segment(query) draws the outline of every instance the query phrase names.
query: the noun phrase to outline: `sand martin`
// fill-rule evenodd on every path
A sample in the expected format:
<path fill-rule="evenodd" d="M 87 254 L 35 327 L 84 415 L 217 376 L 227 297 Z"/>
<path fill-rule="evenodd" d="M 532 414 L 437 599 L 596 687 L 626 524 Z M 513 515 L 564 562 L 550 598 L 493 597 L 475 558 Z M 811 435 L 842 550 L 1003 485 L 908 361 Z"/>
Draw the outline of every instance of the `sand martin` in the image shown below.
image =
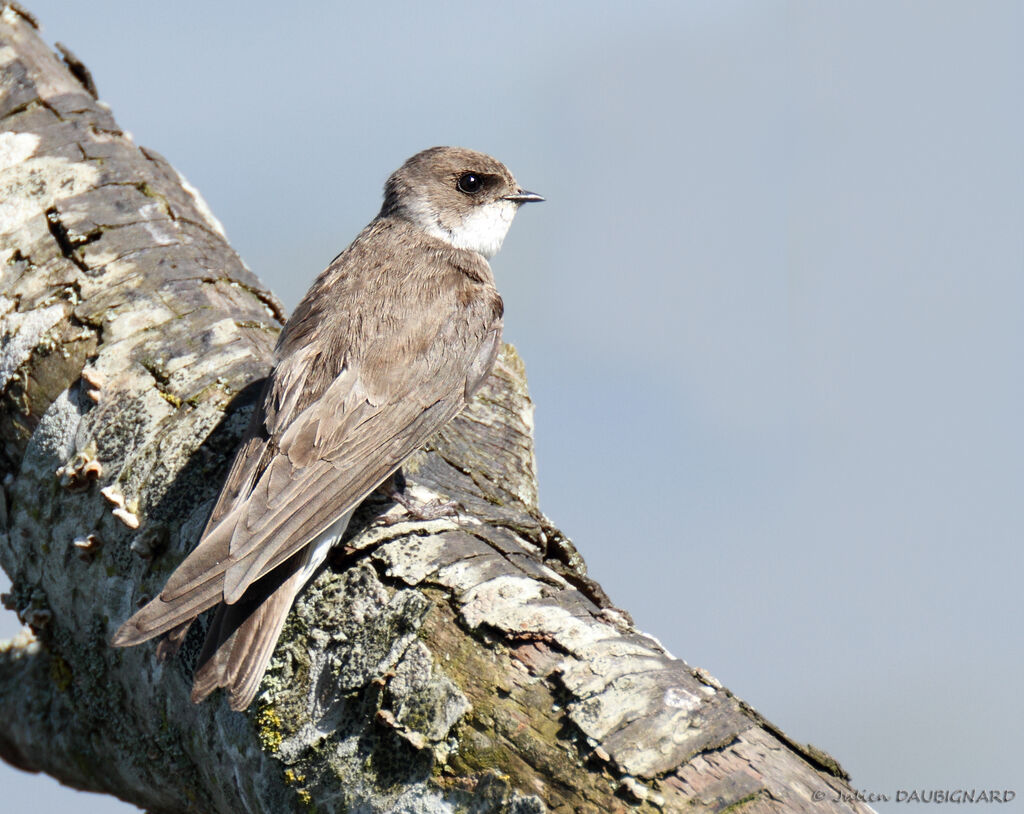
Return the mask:
<path fill-rule="evenodd" d="M 357 504 L 400 468 L 403 461 L 463 409 L 491 371 L 501 343 L 503 306 L 487 259 L 497 252 L 520 205 L 544 199 L 521 188 L 504 165 L 488 155 L 462 148 L 436 147 L 414 155 L 387 180 L 381 212 L 319 276 L 287 322 L 276 346 L 274 364 L 236 457 L 198 545 L 173 572 L 160 594 L 124 623 L 111 642 L 116 646 L 134 645 L 167 632 L 164 653 L 178 646 L 195 617 L 217 604 L 193 683 L 192 700 L 198 703 L 220 686 L 228 690 L 231 709 L 245 710 L 256 693 L 293 600 L 342 535 Z"/>

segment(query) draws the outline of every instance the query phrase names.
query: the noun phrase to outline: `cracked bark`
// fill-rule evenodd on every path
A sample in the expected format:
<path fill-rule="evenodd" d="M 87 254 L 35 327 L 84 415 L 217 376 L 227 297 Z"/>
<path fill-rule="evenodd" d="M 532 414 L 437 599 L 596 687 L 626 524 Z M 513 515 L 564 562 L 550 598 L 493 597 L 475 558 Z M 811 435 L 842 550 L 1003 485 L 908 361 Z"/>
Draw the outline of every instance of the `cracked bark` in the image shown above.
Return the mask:
<path fill-rule="evenodd" d="M 281 307 L 234 254 L 204 203 L 158 154 L 135 146 L 96 97 L 87 69 L 63 47 L 64 62 L 40 41 L 30 16 L 5 4 L 0 19 L 0 466 L 0 562 L 14 584 L 6 601 L 34 631 L 0 645 L 0 757 L 28 771 L 43 771 L 76 788 L 107 792 L 152 811 L 455 811 L 503 812 L 653 810 L 780 812 L 861 811 L 839 768 L 827 755 L 791 740 L 706 674 L 669 655 L 607 601 L 573 546 L 538 510 L 531 430 L 532 411 L 521 362 L 507 345 L 486 387 L 467 411 L 429 443 L 405 469 L 412 489 L 457 500 L 463 508 L 455 520 L 383 524 L 384 504 L 371 498 L 354 519 L 346 544 L 304 592 L 292 612 L 257 701 L 246 714 L 231 713 L 221 697 L 194 707 L 187 696 L 203 630 L 193 630 L 178 658 L 158 665 L 151 646 L 115 651 L 104 644 L 114 629 L 163 582 L 197 537 L 249 411 L 283 317 Z"/>

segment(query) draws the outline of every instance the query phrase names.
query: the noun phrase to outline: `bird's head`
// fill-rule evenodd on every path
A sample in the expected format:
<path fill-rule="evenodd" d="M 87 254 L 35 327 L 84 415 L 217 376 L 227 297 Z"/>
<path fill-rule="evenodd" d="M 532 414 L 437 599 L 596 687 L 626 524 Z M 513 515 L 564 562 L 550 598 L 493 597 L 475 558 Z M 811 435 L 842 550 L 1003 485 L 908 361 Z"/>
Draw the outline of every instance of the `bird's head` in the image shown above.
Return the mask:
<path fill-rule="evenodd" d="M 411 222 L 428 234 L 456 248 L 471 250 L 489 258 L 499 250 L 513 218 L 521 204 L 545 200 L 540 196 L 521 188 L 507 168 L 500 162 L 485 154 L 460 147 L 435 147 L 422 151 L 409 159 L 387 180 L 381 216 L 399 217 Z"/>

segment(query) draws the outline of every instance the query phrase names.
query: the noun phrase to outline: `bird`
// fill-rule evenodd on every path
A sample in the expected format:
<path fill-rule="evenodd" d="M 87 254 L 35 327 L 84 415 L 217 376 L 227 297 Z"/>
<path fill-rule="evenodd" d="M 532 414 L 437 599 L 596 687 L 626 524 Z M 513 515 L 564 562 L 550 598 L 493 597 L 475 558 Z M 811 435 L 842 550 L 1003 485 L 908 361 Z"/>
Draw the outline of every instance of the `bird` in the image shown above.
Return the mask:
<path fill-rule="evenodd" d="M 433 147 L 411 157 L 387 179 L 381 211 L 317 278 L 286 323 L 275 346 L 274 362 L 227 477 L 197 545 L 171 574 L 160 593 L 122 624 L 110 641 L 116 648 L 136 645 L 165 633 L 157 656 L 176 652 L 194 619 L 216 605 L 194 676 L 191 700 L 199 704 L 218 688 L 226 688 L 230 709 L 244 711 L 255 697 L 293 601 L 342 536 L 357 505 L 388 478 L 401 477 L 401 463 L 464 408 L 489 375 L 501 346 L 503 307 L 488 260 L 498 251 L 521 204 L 545 200 L 521 187 L 503 163 L 483 153 L 459 147 Z"/>

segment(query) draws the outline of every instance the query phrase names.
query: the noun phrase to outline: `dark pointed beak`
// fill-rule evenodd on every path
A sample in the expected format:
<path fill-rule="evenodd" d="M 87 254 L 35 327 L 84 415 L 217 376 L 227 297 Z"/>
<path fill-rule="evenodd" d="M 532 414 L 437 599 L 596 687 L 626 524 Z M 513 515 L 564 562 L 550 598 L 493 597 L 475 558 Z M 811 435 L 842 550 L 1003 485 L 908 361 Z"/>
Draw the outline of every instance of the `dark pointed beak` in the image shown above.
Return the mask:
<path fill-rule="evenodd" d="M 503 199 L 519 204 L 531 202 L 543 202 L 545 199 L 541 196 L 535 193 L 518 188 L 517 192 L 509 195 L 503 196 Z"/>

